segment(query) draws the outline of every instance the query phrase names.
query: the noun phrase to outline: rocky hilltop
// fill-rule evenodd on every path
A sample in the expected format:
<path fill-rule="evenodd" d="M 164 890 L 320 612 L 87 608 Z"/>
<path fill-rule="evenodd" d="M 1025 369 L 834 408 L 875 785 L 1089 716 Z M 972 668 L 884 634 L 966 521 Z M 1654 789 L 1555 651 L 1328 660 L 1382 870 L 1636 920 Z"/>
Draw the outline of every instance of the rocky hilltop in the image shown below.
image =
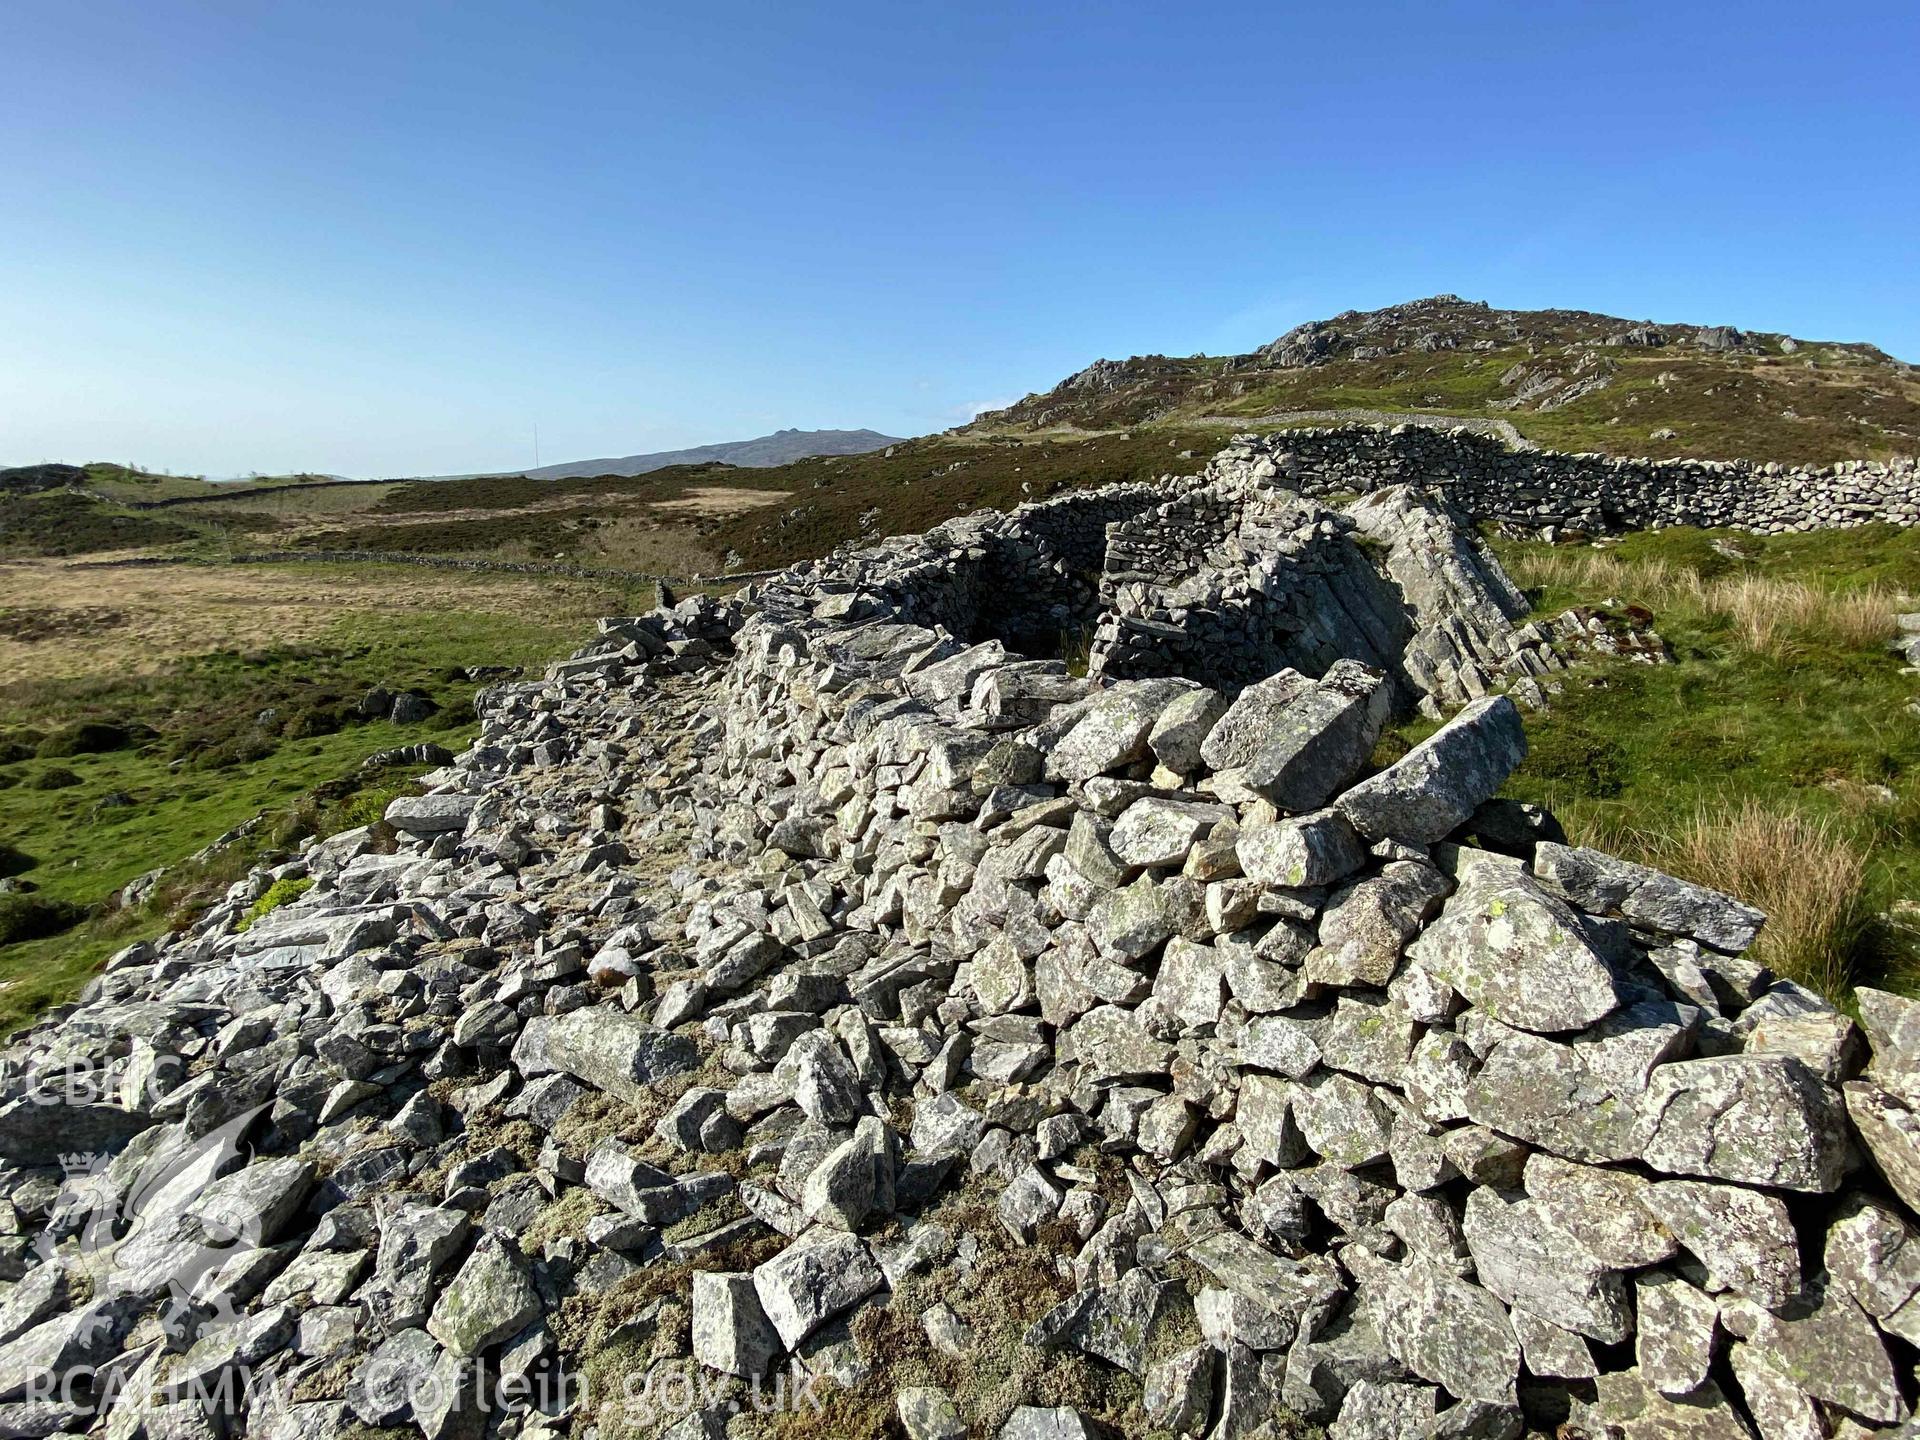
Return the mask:
<path fill-rule="evenodd" d="M 1043 393 L 978 417 L 970 429 L 998 434 L 1244 419 L 1250 425 L 1438 417 L 1510 439 L 1520 436 L 1559 448 L 1636 456 L 1748 457 L 1815 462 L 1915 453 L 1920 446 L 1920 376 L 1872 345 L 1815 341 L 1718 325 L 1654 323 L 1574 310 L 1510 311 L 1444 294 L 1368 312 L 1352 311 L 1296 326 L 1260 349 L 1240 355 L 1100 359 Z"/>
<path fill-rule="evenodd" d="M 1340 502 L 1280 439 L 1236 444 L 1196 478 L 1080 492 L 791 568 L 737 593 L 618 619 L 543 679 L 483 690 L 479 740 L 385 817 L 249 876 L 189 931 L 121 952 L 82 997 L 13 1043 L 0 1122 L 8 1291 L 0 1306 L 0 1422 L 15 1434 L 507 1437 L 973 1434 L 1408 1437 L 1869 1435 L 1911 1424 L 1920 1268 L 1920 1007 L 1862 990 L 1859 1024 L 1746 956 L 1766 917 L 1725 895 L 1568 843 L 1549 814 L 1495 798 L 1526 746 L 1521 711 L 1577 645 L 1617 643 L 1581 621 L 1526 624 L 1509 580 L 1445 497 L 1408 483 Z M 1418 707 L 1447 718 L 1425 743 L 1381 766 L 1374 746 L 1389 718 Z"/>

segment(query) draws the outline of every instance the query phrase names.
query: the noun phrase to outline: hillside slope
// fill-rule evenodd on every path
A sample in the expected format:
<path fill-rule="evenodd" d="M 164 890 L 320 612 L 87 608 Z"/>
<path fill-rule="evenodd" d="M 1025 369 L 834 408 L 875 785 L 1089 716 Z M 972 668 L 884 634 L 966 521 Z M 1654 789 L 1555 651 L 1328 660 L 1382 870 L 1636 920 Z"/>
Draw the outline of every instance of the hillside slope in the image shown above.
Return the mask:
<path fill-rule="evenodd" d="M 1235 356 L 1149 357 L 1097 361 L 1048 391 L 978 417 L 966 430 L 994 434 L 1203 423 L 1257 430 L 1332 419 L 1328 410 L 1468 417 L 1510 423 L 1527 441 L 1555 448 L 1655 457 L 1746 458 L 1815 463 L 1913 453 L 1920 448 L 1920 372 L 1867 344 L 1816 341 L 1710 325 L 1658 324 L 1572 310 L 1506 311 L 1444 295 L 1368 312 L 1351 311 L 1296 327 L 1257 351 Z"/>
<path fill-rule="evenodd" d="M 521 473 L 532 479 L 545 480 L 613 475 L 631 476 L 679 465 L 718 463 L 751 468 L 774 467 L 817 456 L 852 455 L 879 450 L 900 442 L 897 438 L 864 428 L 855 430 L 812 430 L 786 429 L 744 441 L 726 442 L 678 450 L 572 462 L 535 468 Z"/>

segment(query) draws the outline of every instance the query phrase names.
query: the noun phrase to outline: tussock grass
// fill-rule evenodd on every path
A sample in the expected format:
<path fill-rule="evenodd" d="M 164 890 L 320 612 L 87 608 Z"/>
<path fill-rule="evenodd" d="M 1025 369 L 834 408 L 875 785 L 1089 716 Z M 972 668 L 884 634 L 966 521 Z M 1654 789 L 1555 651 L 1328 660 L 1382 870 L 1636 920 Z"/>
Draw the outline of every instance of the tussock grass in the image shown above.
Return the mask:
<path fill-rule="evenodd" d="M 1770 914 L 1755 957 L 1845 1006 L 1855 983 L 1920 993 L 1920 932 L 1898 919 L 1920 895 L 1920 732 L 1909 710 L 1920 689 L 1887 647 L 1896 608 L 1920 608 L 1899 596 L 1920 593 L 1920 531 L 1878 525 L 1771 537 L 1679 527 L 1628 534 L 1603 549 L 1500 541 L 1501 559 L 1547 614 L 1572 604 L 1646 607 L 1673 651 L 1672 665 L 1595 662 L 1569 672 L 1546 712 L 1528 717 L 1529 754 L 1505 793 L 1549 805 L 1576 840 L 1733 894 Z"/>
<path fill-rule="evenodd" d="M 1835 592 L 1797 579 L 1752 574 L 1704 575 L 1694 568 L 1660 559 L 1629 559 L 1604 550 L 1525 551 L 1514 558 L 1513 567 L 1521 585 L 1585 593 L 1603 590 L 1656 610 L 1679 609 L 1729 622 L 1744 648 L 1771 658 L 1786 659 L 1810 645 L 1855 650 L 1881 644 L 1893 636 L 1896 598 L 1878 587 Z"/>
<path fill-rule="evenodd" d="M 1769 919 L 1753 954 L 1776 972 L 1843 1004 L 1850 991 L 1858 952 L 1872 914 L 1868 896 L 1871 857 L 1867 846 L 1836 816 L 1817 816 L 1750 797 L 1738 802 L 1701 808 L 1678 833 L 1651 846 L 1670 871 L 1753 904 L 1767 913 Z"/>

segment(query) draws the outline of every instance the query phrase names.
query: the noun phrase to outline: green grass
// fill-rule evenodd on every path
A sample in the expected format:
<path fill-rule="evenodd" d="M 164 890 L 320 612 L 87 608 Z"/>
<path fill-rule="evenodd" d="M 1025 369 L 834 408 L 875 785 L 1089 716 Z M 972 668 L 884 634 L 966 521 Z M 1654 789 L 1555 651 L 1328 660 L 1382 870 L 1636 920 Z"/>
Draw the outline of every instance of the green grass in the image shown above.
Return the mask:
<path fill-rule="evenodd" d="M 1676 663 L 1659 667 L 1617 662 L 1579 667 L 1545 714 L 1528 717 L 1529 754 L 1504 793 L 1550 806 L 1577 840 L 1660 863 L 1674 861 L 1682 837 L 1702 814 L 1725 815 L 1749 804 L 1796 816 L 1867 853 L 1864 904 L 1875 913 L 1920 894 L 1920 727 L 1906 708 L 1920 688 L 1882 644 L 1842 633 L 1784 631 L 1766 650 L 1755 649 L 1736 617 L 1683 596 L 1647 603 Z M 1571 603 L 1634 602 L 1674 594 L 1673 571 L 1728 581 L 1749 577 L 1802 585 L 1821 594 L 1848 596 L 1920 583 L 1920 534 L 1873 526 L 1867 530 L 1763 539 L 1685 530 L 1639 533 L 1610 548 L 1629 568 L 1599 589 L 1562 584 L 1534 594 L 1542 611 L 1553 613 Z M 1867 925 L 1847 960 L 1854 978 L 1911 988 L 1916 971 L 1906 942 L 1883 925 Z M 1555 562 L 1551 546 L 1500 544 L 1515 573 Z M 1631 577 L 1635 566 L 1648 578 L 1637 594 Z"/>
<path fill-rule="evenodd" d="M 313 885 L 313 879 L 285 877 L 272 883 L 236 925 L 236 930 L 241 931 L 248 929 L 256 922 L 306 893 Z"/>
<path fill-rule="evenodd" d="M 0 1029 L 10 1029 L 50 1002 L 66 997 L 105 954 L 190 914 L 242 873 L 254 857 L 300 837 L 373 822 L 416 772 L 365 771 L 361 763 L 374 751 L 431 740 L 458 751 L 472 739 L 474 682 L 457 677 L 456 668 L 497 665 L 536 667 L 580 644 L 594 615 L 644 609 L 652 597 L 610 588 L 580 594 L 580 613 L 523 619 L 455 610 L 342 616 L 320 643 L 249 653 L 215 652 L 187 658 L 153 675 L 130 678 L 49 681 L 0 687 L 0 754 L 25 756 L 0 766 L 0 830 L 11 848 L 6 867 L 38 888 L 32 899 L 86 906 L 93 918 L 63 935 L 0 946 Z M 403 726 L 380 720 L 307 734 L 301 720 L 352 700 L 374 686 L 424 690 L 443 707 L 425 723 Z M 83 724 L 150 728 L 151 737 L 135 745 L 41 758 L 41 746 L 67 752 Z M 176 872 L 153 902 L 136 912 L 106 910 L 105 901 L 131 880 L 163 865 Z M 264 813 L 272 818 L 251 840 L 207 864 L 185 863 L 216 837 Z M 76 783 L 41 789 L 45 777 L 65 771 Z"/>

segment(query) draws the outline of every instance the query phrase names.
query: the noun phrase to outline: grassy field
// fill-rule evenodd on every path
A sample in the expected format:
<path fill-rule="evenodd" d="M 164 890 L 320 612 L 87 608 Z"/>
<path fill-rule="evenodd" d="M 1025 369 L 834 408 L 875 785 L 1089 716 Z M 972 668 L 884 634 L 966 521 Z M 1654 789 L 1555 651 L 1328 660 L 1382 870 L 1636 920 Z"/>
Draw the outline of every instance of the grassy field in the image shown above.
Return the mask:
<path fill-rule="evenodd" d="M 187 589 L 162 593 L 180 637 L 219 635 L 205 617 L 253 598 L 253 643 L 149 655 L 146 668 L 99 663 L 128 644 L 108 634 L 108 657 L 94 648 L 98 632 L 63 638 L 56 609 L 34 641 L 0 640 L 0 827 L 12 859 L 2 867 L 35 889 L 0 899 L 0 933 L 23 937 L 0 945 L 0 1028 L 9 1028 L 72 986 L 114 948 L 183 916 L 238 876 L 263 849 L 375 817 L 406 774 L 361 768 L 373 751 L 427 741 L 461 749 L 472 736 L 474 682 L 457 672 L 476 666 L 535 667 L 578 646 L 598 616 L 646 609 L 652 588 L 481 575 L 430 576 L 399 567 L 311 565 L 287 570 L 235 567 L 213 572 L 226 588 L 210 611 L 207 596 Z M 155 604 L 155 577 L 198 578 L 172 570 L 86 571 L 89 590 L 108 608 Z M 375 686 L 425 693 L 438 709 L 412 725 L 359 718 L 358 703 Z M 108 906 L 114 891 L 160 865 L 175 871 L 150 903 L 130 913 Z M 259 815 L 268 817 L 256 835 L 206 864 L 187 861 L 214 838 Z M 26 937 L 77 906 L 87 917 L 56 936 Z M 282 591 L 290 578 L 325 601 L 293 608 Z M 0 566 L 0 597 L 22 578 Z"/>
<path fill-rule="evenodd" d="M 217 561 L 240 551 L 305 549 L 464 557 L 500 561 L 549 561 L 678 576 L 770 567 L 827 553 L 841 543 L 921 530 L 981 507 L 1008 507 L 1073 488 L 1196 472 L 1222 441 L 1215 426 L 1008 438 L 969 434 L 933 436 L 858 456 L 821 457 L 766 469 L 682 465 L 640 476 L 548 481 L 509 477 L 298 489 L 252 488 L 145 512 L 65 492 L 0 498 L 0 557 L 75 556 L 138 548 Z"/>
<path fill-rule="evenodd" d="M 1876 526 L 1861 530 L 1771 538 L 1682 529 L 1636 534 L 1603 549 L 1500 543 L 1506 564 L 1547 613 L 1575 604 L 1646 607 L 1676 656 L 1671 666 L 1618 663 L 1584 666 L 1568 679 L 1548 714 L 1528 718 L 1531 753 L 1506 792 L 1551 806 L 1575 838 L 1738 893 L 1775 915 L 1761 946 L 1771 964 L 1838 998 L 1865 980 L 1909 991 L 1920 977 L 1910 933 L 1887 918 L 1899 902 L 1920 897 L 1920 722 L 1908 707 L 1920 694 L 1920 683 L 1885 646 L 1904 595 L 1920 594 L 1920 534 Z"/>

